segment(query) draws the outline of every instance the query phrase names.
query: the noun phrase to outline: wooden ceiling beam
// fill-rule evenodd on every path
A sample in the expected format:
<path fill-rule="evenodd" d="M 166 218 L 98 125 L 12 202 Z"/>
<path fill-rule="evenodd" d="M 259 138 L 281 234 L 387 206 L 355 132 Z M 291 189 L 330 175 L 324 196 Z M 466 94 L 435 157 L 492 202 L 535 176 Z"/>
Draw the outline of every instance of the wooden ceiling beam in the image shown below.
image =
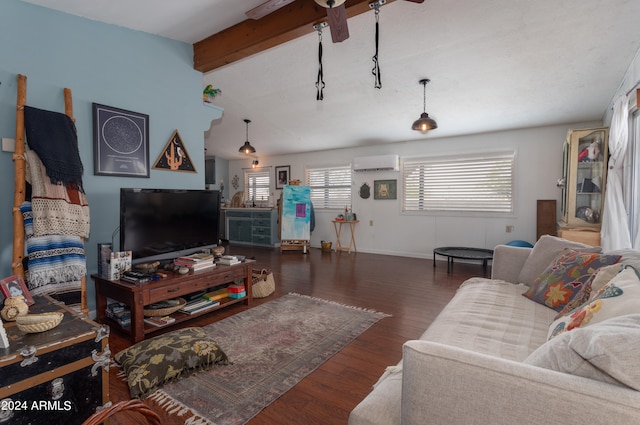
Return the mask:
<path fill-rule="evenodd" d="M 313 25 L 327 20 L 326 9 L 318 5 L 312 0 L 297 0 L 257 20 L 248 19 L 238 24 L 210 36 L 194 44 L 194 68 L 204 73 L 218 68 L 313 32 Z M 374 0 L 347 0 L 346 5 L 347 19 L 370 10 L 369 3 Z M 389 4 L 395 0 L 386 0 Z"/>

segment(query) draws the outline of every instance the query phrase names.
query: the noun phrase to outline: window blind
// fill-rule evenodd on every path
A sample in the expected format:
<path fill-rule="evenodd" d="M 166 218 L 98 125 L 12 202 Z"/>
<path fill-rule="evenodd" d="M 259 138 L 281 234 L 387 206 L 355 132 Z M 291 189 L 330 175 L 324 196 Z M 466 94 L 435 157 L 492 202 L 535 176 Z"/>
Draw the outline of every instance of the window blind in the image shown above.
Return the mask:
<path fill-rule="evenodd" d="M 510 213 L 514 212 L 513 191 L 513 181 L 515 152 L 475 156 L 464 155 L 456 157 L 424 158 L 406 160 L 403 164 L 403 211 L 448 211 Z"/>
<path fill-rule="evenodd" d="M 351 185 L 352 179 L 350 166 L 340 166 L 338 167 L 312 168 L 306 168 L 306 180 L 307 184 L 310 188 L 310 194 L 311 200 L 315 209 L 343 209 L 347 206 L 351 206 Z"/>
<path fill-rule="evenodd" d="M 244 187 L 245 195 L 245 200 L 254 201 L 265 201 L 269 199 L 270 193 L 270 172 L 268 171 L 245 171 Z"/>

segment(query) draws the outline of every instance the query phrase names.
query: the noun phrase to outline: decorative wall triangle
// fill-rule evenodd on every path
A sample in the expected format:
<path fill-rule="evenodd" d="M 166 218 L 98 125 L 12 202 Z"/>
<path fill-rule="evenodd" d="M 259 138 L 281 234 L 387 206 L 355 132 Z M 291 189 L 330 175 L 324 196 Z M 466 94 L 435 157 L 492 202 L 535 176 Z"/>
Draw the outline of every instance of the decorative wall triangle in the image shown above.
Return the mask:
<path fill-rule="evenodd" d="M 187 152 L 183 142 L 177 129 L 176 129 L 162 151 L 154 164 L 153 169 L 188 172 L 197 172 L 193 163 Z"/>

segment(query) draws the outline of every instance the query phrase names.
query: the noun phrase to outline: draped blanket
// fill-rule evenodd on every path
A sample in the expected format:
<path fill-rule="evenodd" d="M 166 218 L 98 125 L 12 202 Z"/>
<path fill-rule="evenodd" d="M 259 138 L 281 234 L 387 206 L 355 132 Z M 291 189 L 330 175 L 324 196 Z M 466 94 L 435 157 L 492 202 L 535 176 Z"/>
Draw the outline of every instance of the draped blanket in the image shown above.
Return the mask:
<path fill-rule="evenodd" d="M 60 184 L 53 184 L 46 175 L 46 169 L 35 151 L 26 148 L 25 152 L 27 167 L 27 180 L 32 186 L 33 232 L 35 236 L 54 235 L 73 235 L 88 238 L 90 229 L 90 218 L 88 202 L 84 193 L 74 183 L 67 186 Z"/>
<path fill-rule="evenodd" d="M 47 174 L 54 185 L 60 183 L 65 186 L 74 186 L 82 190 L 82 182 L 83 166 L 79 155 L 76 128 L 71 118 L 64 114 L 25 106 L 24 108 L 25 128 L 29 147 L 35 151 L 46 167 Z"/>
<path fill-rule="evenodd" d="M 57 293 L 81 289 L 81 279 L 86 273 L 86 259 L 82 241 L 79 236 L 65 235 L 57 235 L 35 236 L 33 232 L 33 216 L 30 202 L 24 202 L 20 208 L 23 215 L 25 232 L 25 237 L 28 257 L 27 278 L 30 294 L 36 295 Z"/>

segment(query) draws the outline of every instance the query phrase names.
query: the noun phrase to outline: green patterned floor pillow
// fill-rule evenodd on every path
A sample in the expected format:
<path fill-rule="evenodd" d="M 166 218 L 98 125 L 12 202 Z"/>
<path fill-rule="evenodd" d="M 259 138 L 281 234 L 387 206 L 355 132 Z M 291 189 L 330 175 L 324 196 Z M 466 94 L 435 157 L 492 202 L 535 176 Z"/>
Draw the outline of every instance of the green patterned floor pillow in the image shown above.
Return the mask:
<path fill-rule="evenodd" d="M 197 371 L 206 370 L 217 364 L 229 364 L 227 356 L 209 336 L 200 328 L 191 327 L 179 330 L 155 337 L 138 343 L 116 354 L 115 359 L 121 366 L 125 374 L 132 398 L 143 398 L 162 386 L 166 383 L 186 376 Z"/>

